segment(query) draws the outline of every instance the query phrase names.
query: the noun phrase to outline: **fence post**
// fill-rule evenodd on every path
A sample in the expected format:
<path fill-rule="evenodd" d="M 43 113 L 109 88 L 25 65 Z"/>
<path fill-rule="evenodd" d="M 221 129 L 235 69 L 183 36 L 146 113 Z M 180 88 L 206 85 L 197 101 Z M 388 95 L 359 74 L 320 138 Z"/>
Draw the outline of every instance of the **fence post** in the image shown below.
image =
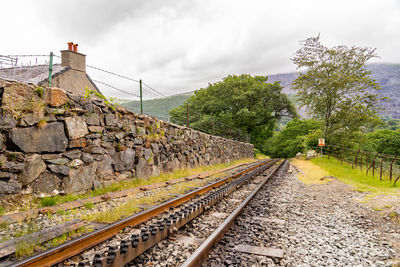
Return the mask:
<path fill-rule="evenodd" d="M 400 174 L 394 181 L 394 186 L 396 186 L 396 182 L 399 180 L 400 176 Z"/>
<path fill-rule="evenodd" d="M 52 79 L 53 63 L 53 52 L 50 52 L 49 68 L 48 84 L 49 87 L 53 86 L 52 85 Z"/>
<path fill-rule="evenodd" d="M 352 169 L 353 167 L 354 164 L 356 168 L 357 166 L 357 161 L 360 150 L 358 150 L 354 161 L 352 165 Z"/>
<path fill-rule="evenodd" d="M 186 104 L 186 110 L 187 120 L 186 127 L 190 128 L 189 127 L 189 107 L 187 102 Z"/>
<path fill-rule="evenodd" d="M 344 148 L 342 148 L 341 151 L 341 164 L 342 166 L 343 158 L 343 154 Z"/>
<path fill-rule="evenodd" d="M 397 157 L 397 156 L 396 154 L 391 162 L 390 167 L 390 181 L 392 181 L 392 168 L 393 164 Z"/>
<path fill-rule="evenodd" d="M 373 158 L 372 163 L 367 169 L 367 176 L 368 174 L 369 168 L 370 170 L 372 166 L 375 170 L 375 160 L 378 155 L 378 153 L 376 153 L 374 159 Z M 372 173 L 372 177 L 374 174 L 375 173 Z"/>
<path fill-rule="evenodd" d="M 380 165 L 380 181 L 382 181 L 382 175 L 383 161 L 385 160 L 386 156 L 386 154 L 385 154 L 382 159 Z"/>
<path fill-rule="evenodd" d="M 139 80 L 140 86 L 140 111 L 142 115 L 143 113 L 143 106 L 142 91 L 142 81 L 141 79 Z"/>

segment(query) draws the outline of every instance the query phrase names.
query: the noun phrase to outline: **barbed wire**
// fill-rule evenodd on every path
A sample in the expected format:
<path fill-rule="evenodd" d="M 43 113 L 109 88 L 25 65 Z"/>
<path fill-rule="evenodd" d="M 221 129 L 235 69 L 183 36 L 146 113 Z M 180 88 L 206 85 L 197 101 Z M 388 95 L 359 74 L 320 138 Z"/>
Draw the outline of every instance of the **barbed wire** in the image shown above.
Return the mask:
<path fill-rule="evenodd" d="M 49 54 L 45 55 L 5 55 L 3 56 L 12 57 L 49 57 Z M 59 57 L 58 55 L 57 57 Z"/>
<path fill-rule="evenodd" d="M 110 71 L 102 69 L 101 68 L 89 65 L 86 65 L 87 67 L 100 71 L 116 76 L 122 78 L 139 83 L 140 83 L 140 80 L 134 79 L 130 77 L 123 75 Z M 165 97 L 165 95 L 159 91 L 153 88 L 142 81 L 142 84 L 146 86 L 150 89 L 152 90 L 161 96 Z M 152 93 L 145 89 L 143 89 L 147 92 Z"/>
<path fill-rule="evenodd" d="M 130 95 L 137 97 L 141 97 L 140 96 L 133 93 L 128 92 L 124 90 L 118 88 L 103 82 L 96 80 L 92 79 L 93 81 L 97 83 L 102 84 L 109 87 L 114 89 L 120 92 Z"/>
<path fill-rule="evenodd" d="M 153 88 L 147 84 L 142 81 L 142 84 L 146 86 L 152 90 L 156 92 L 162 96 L 164 97 L 167 96 L 163 94 L 157 90 Z"/>
<path fill-rule="evenodd" d="M 120 74 L 91 65 L 85 65 L 89 68 L 90 68 L 110 74 L 115 76 L 135 82 L 140 83 L 140 80 L 135 79 L 124 75 Z M 144 88 L 142 88 L 145 92 L 149 93 L 155 96 L 159 95 L 160 96 L 165 97 L 166 95 L 142 81 L 142 84 L 148 88 L 153 91 L 150 91 Z M 37 55 L 30 54 L 32 55 L 24 54 L 22 55 L 0 55 L 0 57 L 2 56 L 11 58 L 24 57 L 49 57 L 49 54 L 45 55 L 41 54 Z M 126 91 L 119 89 L 113 86 L 107 84 L 107 85 L 102 82 L 99 82 L 105 85 L 115 89 L 121 92 L 123 92 L 128 94 L 135 95 L 134 94 L 126 92 Z M 53 53 L 53 56 L 57 58 L 61 58 L 62 57 Z"/>

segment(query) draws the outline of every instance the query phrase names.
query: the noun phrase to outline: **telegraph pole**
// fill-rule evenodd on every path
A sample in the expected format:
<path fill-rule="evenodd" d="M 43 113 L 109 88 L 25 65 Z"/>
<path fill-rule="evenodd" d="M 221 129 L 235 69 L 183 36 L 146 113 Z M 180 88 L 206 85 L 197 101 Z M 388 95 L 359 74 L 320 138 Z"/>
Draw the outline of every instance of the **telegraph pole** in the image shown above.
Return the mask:
<path fill-rule="evenodd" d="M 53 62 L 53 52 L 50 52 L 49 68 L 48 86 L 51 87 L 52 85 L 52 78 Z"/>
<path fill-rule="evenodd" d="M 187 121 L 186 125 L 189 129 L 189 107 L 187 102 L 186 105 L 186 109 Z"/>
<path fill-rule="evenodd" d="M 141 78 L 139 82 L 140 84 L 140 113 L 143 114 L 143 106 L 142 91 L 142 82 Z"/>

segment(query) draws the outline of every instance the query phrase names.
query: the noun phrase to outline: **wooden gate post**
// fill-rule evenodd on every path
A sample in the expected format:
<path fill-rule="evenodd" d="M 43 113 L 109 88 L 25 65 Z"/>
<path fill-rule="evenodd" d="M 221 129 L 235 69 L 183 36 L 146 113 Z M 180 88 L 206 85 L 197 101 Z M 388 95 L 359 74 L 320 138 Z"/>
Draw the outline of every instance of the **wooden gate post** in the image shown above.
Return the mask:
<path fill-rule="evenodd" d="M 392 168 L 393 164 L 397 157 L 397 156 L 396 154 L 391 162 L 390 167 L 390 181 L 392 181 Z"/>
<path fill-rule="evenodd" d="M 353 167 L 354 164 L 357 168 L 357 161 L 360 150 L 358 150 L 354 161 L 352 165 L 352 169 Z"/>
<path fill-rule="evenodd" d="M 382 171 L 383 167 L 383 161 L 385 160 L 386 156 L 386 154 L 385 154 L 382 159 L 380 165 L 380 181 L 382 181 L 382 173 L 383 169 Z"/>

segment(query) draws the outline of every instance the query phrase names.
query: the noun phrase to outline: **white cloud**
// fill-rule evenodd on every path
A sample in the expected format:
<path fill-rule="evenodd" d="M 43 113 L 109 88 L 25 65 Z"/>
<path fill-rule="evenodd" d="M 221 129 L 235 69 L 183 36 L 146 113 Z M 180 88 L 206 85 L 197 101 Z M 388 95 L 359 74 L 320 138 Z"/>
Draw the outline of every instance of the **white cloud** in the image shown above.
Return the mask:
<path fill-rule="evenodd" d="M 16 0 L 2 3 L 3 12 L 0 18 L 0 28 L 3 37 L 0 43 L 0 54 L 22 54 L 37 53 L 41 54 L 64 49 L 68 40 L 79 44 L 79 50 L 87 55 L 87 63 L 136 78 L 140 78 L 167 95 L 196 89 L 207 86 L 208 82 L 214 82 L 229 74 L 251 73 L 256 74 L 270 74 L 294 71 L 295 67 L 290 59 L 298 48 L 298 41 L 320 33 L 322 42 L 328 46 L 345 44 L 376 47 L 380 57 L 379 62 L 400 62 L 400 35 L 400 4 L 397 0 L 383 1 L 376 0 L 338 1 L 322 1 L 318 0 L 300 1 L 291 0 L 281 1 L 210 1 L 112 1 L 100 0 L 80 1 L 76 0 L 64 1 L 51 1 L 47 0 L 29 1 Z M 138 85 L 124 80 L 90 70 L 90 75 L 97 79 L 127 90 L 138 91 Z M 102 88 L 105 94 L 123 97 L 111 89 Z"/>

